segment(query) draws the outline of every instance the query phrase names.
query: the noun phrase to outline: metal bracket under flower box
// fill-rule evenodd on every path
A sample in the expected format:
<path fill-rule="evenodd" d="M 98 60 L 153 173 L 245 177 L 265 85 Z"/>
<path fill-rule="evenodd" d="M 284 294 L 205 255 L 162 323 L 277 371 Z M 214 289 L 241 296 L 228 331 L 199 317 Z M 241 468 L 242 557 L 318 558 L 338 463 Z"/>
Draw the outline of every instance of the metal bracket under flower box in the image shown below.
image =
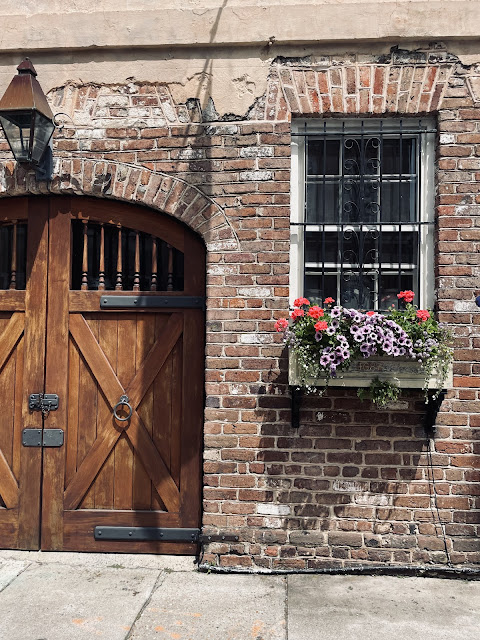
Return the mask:
<path fill-rule="evenodd" d="M 399 357 L 395 358 L 373 357 L 353 361 L 348 371 L 339 372 L 337 378 L 330 378 L 328 385 L 332 387 L 369 387 L 374 378 L 395 383 L 398 387 L 406 389 L 423 389 L 425 385 L 425 373 L 421 366 L 418 362 Z M 298 370 L 298 362 L 295 354 L 289 353 L 289 385 L 297 387 L 306 384 L 310 386 L 325 386 L 325 378 L 307 378 L 303 383 Z M 443 385 L 439 377 L 438 371 L 434 370 L 428 382 L 427 389 L 450 388 L 453 384 L 453 370 L 451 365 Z"/>

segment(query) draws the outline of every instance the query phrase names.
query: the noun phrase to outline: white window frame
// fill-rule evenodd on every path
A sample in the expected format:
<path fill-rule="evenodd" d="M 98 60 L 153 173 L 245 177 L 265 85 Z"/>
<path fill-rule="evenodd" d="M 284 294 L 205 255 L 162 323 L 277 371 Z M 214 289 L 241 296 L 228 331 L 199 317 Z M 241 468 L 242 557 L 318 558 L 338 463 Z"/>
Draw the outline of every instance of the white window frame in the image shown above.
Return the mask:
<path fill-rule="evenodd" d="M 418 304 L 420 308 L 433 308 L 436 299 L 434 269 L 434 216 L 435 208 L 434 193 L 436 124 L 434 118 L 421 118 L 421 124 L 427 130 L 422 135 L 422 142 L 420 155 L 421 177 L 419 208 L 419 221 L 431 224 L 420 224 L 420 254 L 419 265 L 421 286 Z M 290 304 L 293 305 L 294 299 L 304 295 L 304 229 L 302 225 L 305 208 L 305 131 L 308 135 L 323 134 L 323 120 L 308 120 L 300 119 L 292 122 L 291 171 L 291 216 L 290 251 Z M 384 133 L 399 133 L 398 116 L 363 120 L 366 134 L 369 130 L 378 130 L 381 121 Z M 333 121 L 340 128 L 344 122 L 351 126 L 357 122 L 360 129 L 361 118 L 345 118 L 340 120 L 329 119 L 329 127 Z M 417 126 L 420 118 L 416 118 L 411 121 Z M 404 126 L 410 119 L 403 118 Z"/>

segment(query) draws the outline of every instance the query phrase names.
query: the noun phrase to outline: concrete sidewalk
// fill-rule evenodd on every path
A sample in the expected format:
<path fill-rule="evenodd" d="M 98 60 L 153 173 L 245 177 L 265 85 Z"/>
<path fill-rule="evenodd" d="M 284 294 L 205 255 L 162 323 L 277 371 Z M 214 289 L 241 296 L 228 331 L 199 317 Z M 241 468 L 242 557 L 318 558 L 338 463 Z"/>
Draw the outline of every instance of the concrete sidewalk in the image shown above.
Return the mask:
<path fill-rule="evenodd" d="M 55 553 L 0 551 L 0 639 L 5 640 L 78 640 L 92 638 L 112 640 L 378 640 L 386 638 L 418 637 L 424 640 L 480 640 L 480 582 L 411 577 L 405 578 L 372 576 L 207 574 L 196 572 L 192 559 L 143 555 Z"/>

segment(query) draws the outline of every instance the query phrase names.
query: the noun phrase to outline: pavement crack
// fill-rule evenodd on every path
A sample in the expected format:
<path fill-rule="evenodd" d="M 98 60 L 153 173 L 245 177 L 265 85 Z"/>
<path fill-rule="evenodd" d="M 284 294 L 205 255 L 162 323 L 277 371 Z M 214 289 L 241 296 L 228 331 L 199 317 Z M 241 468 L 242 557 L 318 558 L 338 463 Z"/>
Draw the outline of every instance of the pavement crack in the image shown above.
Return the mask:
<path fill-rule="evenodd" d="M 2 592 L 9 586 L 22 574 L 29 568 L 33 565 L 32 564 L 31 562 L 24 567 L 15 575 L 5 584 L 0 589 L 0 593 Z"/>
<path fill-rule="evenodd" d="M 285 640 L 288 640 L 289 631 L 288 616 L 288 581 L 289 577 L 287 576 L 286 575 L 284 579 L 285 589 Z"/>
<path fill-rule="evenodd" d="M 134 634 L 136 624 L 151 601 L 154 594 L 157 590 L 162 585 L 166 578 L 167 574 L 164 570 L 160 570 L 159 574 L 150 592 L 145 601 L 139 610 L 131 626 L 124 639 L 125 640 L 130 640 L 132 637 L 133 632 Z"/>

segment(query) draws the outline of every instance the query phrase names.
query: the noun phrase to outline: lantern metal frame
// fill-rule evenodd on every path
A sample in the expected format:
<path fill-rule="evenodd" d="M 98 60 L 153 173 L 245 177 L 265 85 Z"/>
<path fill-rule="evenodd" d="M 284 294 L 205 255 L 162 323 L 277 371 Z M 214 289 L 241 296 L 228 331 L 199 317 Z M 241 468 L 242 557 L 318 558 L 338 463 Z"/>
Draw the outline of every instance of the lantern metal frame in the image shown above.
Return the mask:
<path fill-rule="evenodd" d="M 25 58 L 17 68 L 18 75 L 13 78 L 0 101 L 0 123 L 9 146 L 18 163 L 35 168 L 38 179 L 50 179 L 52 172 L 52 157 L 51 142 L 55 126 L 54 115 L 48 103 L 45 95 L 36 78 L 37 73 L 29 58 Z"/>

